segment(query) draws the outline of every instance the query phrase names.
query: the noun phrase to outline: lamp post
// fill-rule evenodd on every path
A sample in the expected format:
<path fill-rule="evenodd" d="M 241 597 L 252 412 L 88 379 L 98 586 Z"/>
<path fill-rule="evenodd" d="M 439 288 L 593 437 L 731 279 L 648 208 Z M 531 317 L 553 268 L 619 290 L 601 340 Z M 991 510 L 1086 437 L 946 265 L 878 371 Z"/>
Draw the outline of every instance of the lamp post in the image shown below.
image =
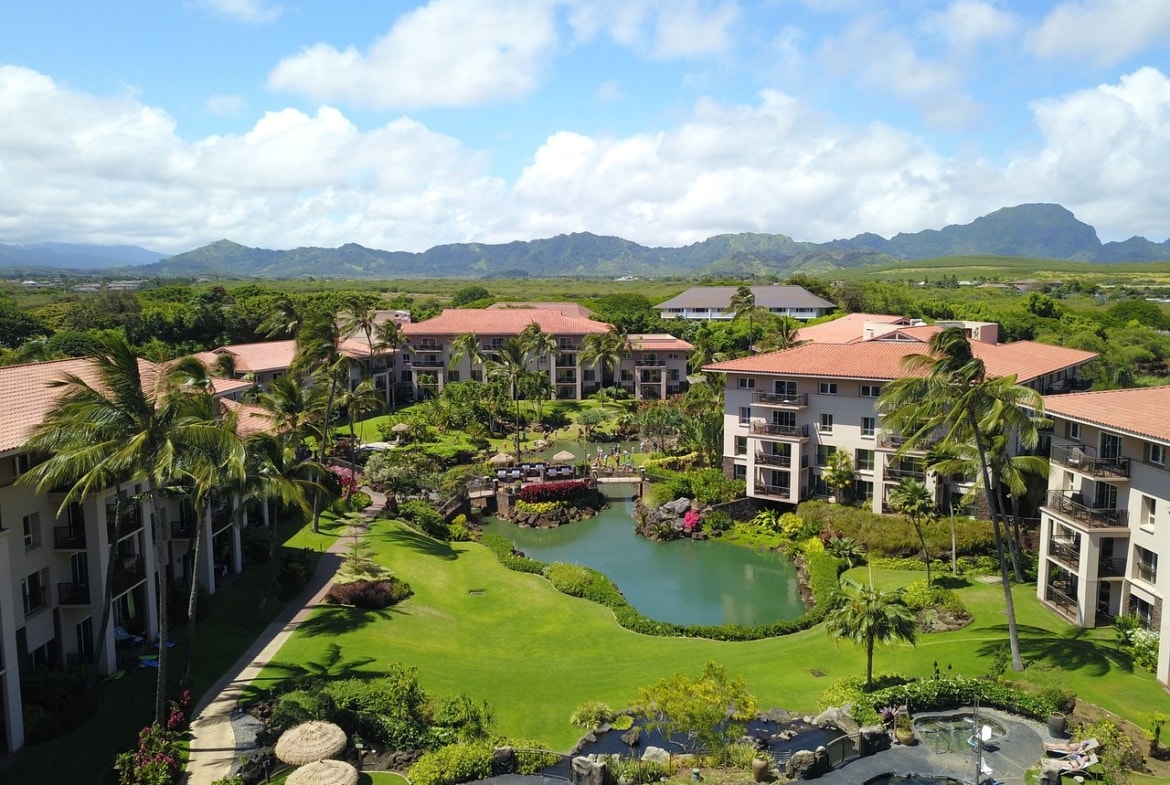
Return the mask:
<path fill-rule="evenodd" d="M 355 735 L 354 740 L 354 745 L 357 755 L 358 764 L 357 768 L 360 773 L 363 769 L 364 744 L 359 736 Z"/>

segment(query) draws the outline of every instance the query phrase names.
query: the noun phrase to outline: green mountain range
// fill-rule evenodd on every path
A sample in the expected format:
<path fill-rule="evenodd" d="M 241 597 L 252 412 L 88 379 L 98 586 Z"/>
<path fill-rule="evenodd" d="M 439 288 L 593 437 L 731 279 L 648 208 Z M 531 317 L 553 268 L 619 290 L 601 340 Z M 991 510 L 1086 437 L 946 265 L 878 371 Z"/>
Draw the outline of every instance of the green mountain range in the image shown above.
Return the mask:
<path fill-rule="evenodd" d="M 1029 204 L 1001 209 L 968 224 L 897 235 L 889 239 L 870 233 L 824 243 L 799 242 L 783 234 L 723 234 L 681 248 L 647 247 L 621 238 L 582 233 L 501 244 L 462 243 L 437 246 L 421 253 L 370 249 L 353 243 L 336 248 L 307 247 L 283 251 L 251 248 L 226 240 L 133 268 L 136 275 L 260 277 L 264 278 L 323 277 L 333 278 L 490 277 L 721 275 L 824 273 L 840 269 L 918 259 L 966 255 L 986 255 L 1093 262 L 1170 261 L 1170 239 L 1160 244 L 1138 237 L 1121 242 L 1101 243 L 1094 229 L 1057 204 Z M 0 266 L 4 261 L 4 246 L 0 245 Z"/>

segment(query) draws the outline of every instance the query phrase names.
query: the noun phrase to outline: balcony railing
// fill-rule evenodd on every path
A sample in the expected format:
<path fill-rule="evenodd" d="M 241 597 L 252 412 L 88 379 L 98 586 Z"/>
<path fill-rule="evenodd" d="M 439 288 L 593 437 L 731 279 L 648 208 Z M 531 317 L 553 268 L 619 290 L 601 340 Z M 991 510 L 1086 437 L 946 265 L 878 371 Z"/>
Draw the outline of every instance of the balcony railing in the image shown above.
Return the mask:
<path fill-rule="evenodd" d="M 1127 561 L 1125 557 L 1113 557 L 1111 558 L 1103 558 L 1099 561 L 1098 568 L 1098 577 L 1125 577 Z"/>
<path fill-rule="evenodd" d="M 662 367 L 666 365 L 666 360 L 635 358 L 634 362 L 635 366 L 641 367 L 643 366 L 658 367 Z"/>
<path fill-rule="evenodd" d="M 809 434 L 809 428 L 808 424 L 795 425 L 787 425 L 764 422 L 752 422 L 750 427 L 751 433 L 763 434 L 795 438 L 808 438 Z"/>
<path fill-rule="evenodd" d="M 32 586 L 27 587 L 23 595 L 24 611 L 24 616 L 28 617 L 46 607 L 47 603 L 47 596 L 46 587 L 42 586 Z"/>
<path fill-rule="evenodd" d="M 802 393 L 789 395 L 777 393 L 759 392 L 754 392 L 752 398 L 753 403 L 782 406 L 795 407 L 806 407 L 808 403 L 808 397 L 807 393 Z"/>
<path fill-rule="evenodd" d="M 1063 590 L 1054 585 L 1047 585 L 1045 592 L 1045 599 L 1069 618 L 1076 619 L 1078 604 L 1075 597 L 1071 596 Z M 1069 591 L 1075 591 L 1075 586 L 1070 586 Z"/>
<path fill-rule="evenodd" d="M 1130 459 L 1125 457 L 1107 458 L 1098 458 L 1090 455 L 1091 449 L 1070 445 L 1053 446 L 1051 460 L 1056 463 L 1094 477 L 1119 478 L 1130 478 L 1131 463 Z"/>
<path fill-rule="evenodd" d="M 1049 539 L 1048 548 L 1049 555 L 1061 561 L 1075 570 L 1079 567 L 1080 559 L 1080 551 L 1079 542 L 1073 539 L 1065 538 L 1056 538 L 1054 537 Z"/>
<path fill-rule="evenodd" d="M 86 547 L 86 534 L 84 529 L 79 529 L 69 526 L 54 527 L 53 531 L 54 535 L 54 548 L 64 550 L 84 550 Z"/>
<path fill-rule="evenodd" d="M 444 362 L 440 360 L 413 359 L 407 363 L 413 368 L 440 368 L 444 367 Z"/>
<path fill-rule="evenodd" d="M 888 450 L 900 450 L 906 447 L 908 441 L 905 436 L 887 433 L 879 433 L 876 442 L 877 448 Z M 908 449 L 913 452 L 925 452 L 936 444 L 938 440 L 921 441 L 913 447 Z"/>
<path fill-rule="evenodd" d="M 576 375 L 572 374 L 558 373 L 556 377 L 556 384 L 576 384 Z"/>
<path fill-rule="evenodd" d="M 883 475 L 886 480 L 892 480 L 896 481 L 907 478 L 921 482 L 925 481 L 925 471 L 921 469 L 917 469 L 905 467 L 885 466 L 883 471 Z"/>
<path fill-rule="evenodd" d="M 60 605 L 79 606 L 86 606 L 90 604 L 90 593 L 88 584 L 80 583 L 58 583 L 58 601 Z"/>
<path fill-rule="evenodd" d="M 791 488 L 786 486 L 764 485 L 756 485 L 756 492 L 758 496 L 766 496 L 771 498 L 790 499 L 792 494 Z"/>
<path fill-rule="evenodd" d="M 791 456 L 787 455 L 781 455 L 762 453 L 756 453 L 755 463 L 759 464 L 782 467 L 790 467 L 792 462 Z"/>
<path fill-rule="evenodd" d="M 132 555 L 120 558 L 114 565 L 113 584 L 114 595 L 125 591 L 145 579 L 145 562 L 141 556 Z"/>
<path fill-rule="evenodd" d="M 422 352 L 439 352 L 443 350 L 444 344 L 440 342 L 430 341 L 422 341 L 416 344 L 414 343 L 410 343 L 410 348 L 415 351 Z"/>
<path fill-rule="evenodd" d="M 1069 494 L 1059 491 L 1049 491 L 1047 497 L 1047 507 L 1059 512 L 1066 517 L 1088 527 L 1126 527 L 1128 520 L 1128 511 L 1123 509 L 1104 507 L 1092 507 L 1084 504 L 1079 494 Z"/>

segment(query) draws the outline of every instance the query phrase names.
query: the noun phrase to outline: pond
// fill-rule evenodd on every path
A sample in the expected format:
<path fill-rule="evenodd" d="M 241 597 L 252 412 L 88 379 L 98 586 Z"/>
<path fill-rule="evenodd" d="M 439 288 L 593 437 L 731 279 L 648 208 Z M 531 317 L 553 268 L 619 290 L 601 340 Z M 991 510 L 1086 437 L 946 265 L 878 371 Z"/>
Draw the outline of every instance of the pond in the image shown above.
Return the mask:
<path fill-rule="evenodd" d="M 755 551 L 714 540 L 696 542 L 688 539 L 665 543 L 650 542 L 634 533 L 632 485 L 610 484 L 602 486 L 612 506 L 594 518 L 553 529 L 522 529 L 511 523 L 489 518 L 483 529 L 507 537 L 528 556 L 541 561 L 584 564 L 605 574 L 616 584 L 631 605 L 648 618 L 675 623 L 706 625 L 733 624 L 750 625 L 796 619 L 804 614 L 798 577 L 791 561 L 779 553 Z"/>

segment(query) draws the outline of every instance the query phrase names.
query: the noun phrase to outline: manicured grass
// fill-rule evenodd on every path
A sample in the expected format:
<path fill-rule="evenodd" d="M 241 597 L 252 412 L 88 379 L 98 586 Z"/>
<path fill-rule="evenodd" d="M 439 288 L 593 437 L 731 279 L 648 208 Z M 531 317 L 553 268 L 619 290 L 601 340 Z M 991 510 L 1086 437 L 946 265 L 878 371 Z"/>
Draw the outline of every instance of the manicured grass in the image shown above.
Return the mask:
<path fill-rule="evenodd" d="M 377 672 L 394 660 L 416 668 L 427 690 L 487 700 L 494 709 L 499 733 L 536 739 L 555 749 L 569 749 L 581 733 L 567 722 L 571 711 L 586 700 L 600 700 L 621 708 L 635 701 L 639 689 L 677 671 L 697 673 L 709 658 L 724 664 L 730 674 L 743 676 L 762 706 L 780 706 L 796 712 L 814 712 L 819 694 L 837 678 L 864 672 L 864 656 L 856 646 L 831 643 L 822 626 L 783 638 L 744 643 L 642 636 L 619 628 L 606 608 L 558 593 L 540 577 L 507 572 L 484 547 L 474 543 L 437 543 L 396 523 L 380 521 L 370 531 L 378 560 L 411 584 L 416 596 L 383 614 L 340 608 L 320 608 L 279 653 L 276 663 L 260 676 L 263 687 L 324 659 L 327 646 L 338 643 L 353 672 Z M 1148 673 L 1132 671 L 1117 654 L 1107 631 L 1080 631 L 1039 607 L 1032 586 L 1019 586 L 1013 591 L 1026 656 L 1065 669 L 1068 685 L 1084 698 L 1139 722 L 1151 711 L 1170 711 L 1170 699 Z M 935 664 L 972 678 L 988 673 L 996 650 L 1006 642 L 1000 586 L 975 583 L 959 591 L 977 620 L 964 630 L 924 636 L 917 647 L 901 646 L 877 652 L 874 669 L 928 677 Z M 875 581 L 891 585 L 916 579 L 921 574 L 875 571 Z"/>
<path fill-rule="evenodd" d="M 74 731 L 41 744 L 28 745 L 17 752 L 10 766 L 0 773 L 0 781 L 15 783 L 51 782 L 56 783 L 114 783 L 113 762 L 117 754 L 134 746 L 140 729 L 152 720 L 156 672 L 148 667 L 126 673 L 121 679 L 100 683 L 100 706 L 94 716 Z M 282 602 L 269 602 L 262 608 L 260 602 L 268 575 L 267 565 L 257 565 L 237 576 L 208 599 L 209 613 L 197 626 L 190 685 L 194 705 L 198 703 L 204 694 L 257 638 L 283 607 Z M 171 630 L 171 639 L 177 645 L 170 650 L 169 675 L 172 680 L 172 691 L 176 691 L 186 645 L 186 626 L 181 625 Z M 281 522 L 278 532 L 283 537 L 299 536 L 302 523 Z"/>

